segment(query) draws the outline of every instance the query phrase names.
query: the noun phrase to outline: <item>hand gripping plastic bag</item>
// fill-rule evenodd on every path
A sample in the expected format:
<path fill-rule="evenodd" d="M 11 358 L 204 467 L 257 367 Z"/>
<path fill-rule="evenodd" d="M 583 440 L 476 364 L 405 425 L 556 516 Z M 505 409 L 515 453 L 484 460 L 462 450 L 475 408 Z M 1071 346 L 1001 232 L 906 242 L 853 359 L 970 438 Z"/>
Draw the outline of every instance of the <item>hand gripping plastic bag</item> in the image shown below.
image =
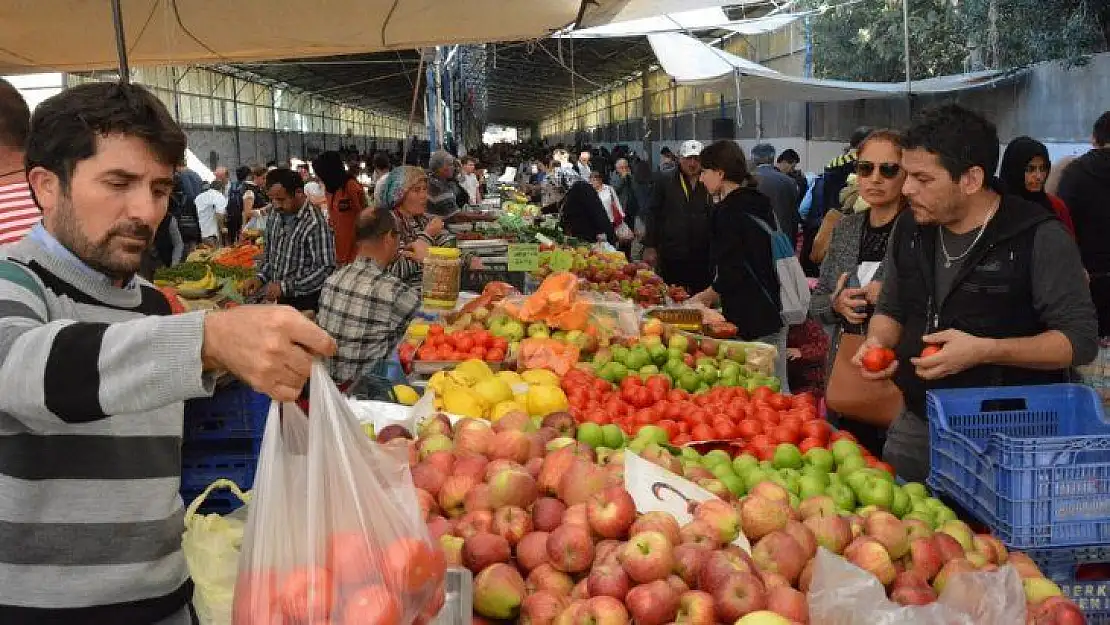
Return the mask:
<path fill-rule="evenodd" d="M 1026 601 L 1020 577 L 1012 566 L 1007 565 L 994 572 L 961 573 L 950 578 L 938 600 L 924 606 L 902 606 L 888 599 L 884 588 L 876 577 L 824 548 L 819 548 L 814 564 L 813 576 L 808 595 L 810 622 L 825 625 L 1019 625 L 1026 622 Z"/>
<path fill-rule="evenodd" d="M 368 439 L 343 396 L 338 391 L 319 362 L 313 365 L 309 418 L 293 404 L 272 404 L 267 423 L 246 531 L 235 601 L 234 625 L 358 625 L 430 623 L 442 606 L 444 566 L 442 553 L 430 539 L 420 511 L 404 450 L 378 445 Z"/>
<path fill-rule="evenodd" d="M 212 483 L 187 508 L 185 516 L 185 530 L 182 537 L 182 545 L 190 575 L 195 585 L 193 604 L 202 625 L 231 625 L 233 600 L 241 548 L 245 529 L 246 508 L 241 508 L 225 516 L 217 514 L 200 515 L 196 512 L 213 491 L 220 488 L 228 488 L 245 504 L 249 498 L 233 481 L 221 479 Z"/>

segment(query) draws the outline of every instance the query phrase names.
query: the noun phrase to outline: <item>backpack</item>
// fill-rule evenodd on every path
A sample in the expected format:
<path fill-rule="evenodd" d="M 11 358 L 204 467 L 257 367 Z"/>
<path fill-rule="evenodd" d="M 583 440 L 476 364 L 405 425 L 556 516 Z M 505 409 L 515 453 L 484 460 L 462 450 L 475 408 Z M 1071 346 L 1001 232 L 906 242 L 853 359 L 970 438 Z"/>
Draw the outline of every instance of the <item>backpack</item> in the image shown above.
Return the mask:
<path fill-rule="evenodd" d="M 243 182 L 235 182 L 230 186 L 227 197 L 228 199 L 226 210 L 229 219 L 234 218 L 241 220 L 243 214 L 244 206 L 243 198 L 245 189 Z"/>
<path fill-rule="evenodd" d="M 201 233 L 195 199 L 187 193 L 179 177 L 175 177 L 175 183 L 171 194 L 169 211 L 177 221 L 180 233 L 184 242 L 189 243 L 195 243 L 201 241 Z"/>
<path fill-rule="evenodd" d="M 794 245 L 787 235 L 780 230 L 773 229 L 760 218 L 748 215 L 752 219 L 771 237 L 773 258 L 780 288 L 779 299 L 782 321 L 788 326 L 800 324 L 807 318 L 811 297 L 808 280 L 795 253 Z"/>

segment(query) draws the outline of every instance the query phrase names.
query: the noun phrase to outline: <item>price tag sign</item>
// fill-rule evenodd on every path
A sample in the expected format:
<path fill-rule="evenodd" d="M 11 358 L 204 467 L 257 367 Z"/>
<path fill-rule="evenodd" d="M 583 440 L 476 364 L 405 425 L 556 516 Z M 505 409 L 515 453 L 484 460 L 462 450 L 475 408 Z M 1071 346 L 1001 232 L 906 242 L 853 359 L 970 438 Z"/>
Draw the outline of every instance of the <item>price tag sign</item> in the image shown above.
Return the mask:
<path fill-rule="evenodd" d="M 540 262 L 540 244 L 509 244 L 507 252 L 507 270 L 511 272 L 517 271 L 522 272 L 530 272 L 538 269 Z"/>

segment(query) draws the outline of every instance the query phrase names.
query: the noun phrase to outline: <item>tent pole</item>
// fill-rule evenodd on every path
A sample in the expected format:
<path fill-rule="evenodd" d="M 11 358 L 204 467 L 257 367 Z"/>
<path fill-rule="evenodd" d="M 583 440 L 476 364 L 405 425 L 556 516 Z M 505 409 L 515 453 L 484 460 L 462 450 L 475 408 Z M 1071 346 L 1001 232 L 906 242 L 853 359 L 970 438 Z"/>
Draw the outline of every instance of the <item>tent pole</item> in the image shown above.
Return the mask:
<path fill-rule="evenodd" d="M 126 41 L 122 15 L 121 0 L 112 0 L 111 3 L 119 66 L 119 72 L 120 82 L 125 83 L 129 83 L 129 65 L 127 56 Z"/>
<path fill-rule="evenodd" d="M 902 0 L 904 48 L 904 53 L 905 75 L 907 102 L 909 103 L 912 97 L 911 59 L 910 54 L 909 19 L 909 4 L 910 0 Z"/>
<path fill-rule="evenodd" d="M 407 164 L 407 155 L 410 143 L 409 139 L 412 129 L 422 76 L 425 58 L 424 52 L 421 48 L 420 53 L 420 59 L 418 67 L 416 80 L 413 89 L 414 89 L 410 109 L 410 114 L 408 120 L 404 141 L 402 160 L 402 164 Z"/>

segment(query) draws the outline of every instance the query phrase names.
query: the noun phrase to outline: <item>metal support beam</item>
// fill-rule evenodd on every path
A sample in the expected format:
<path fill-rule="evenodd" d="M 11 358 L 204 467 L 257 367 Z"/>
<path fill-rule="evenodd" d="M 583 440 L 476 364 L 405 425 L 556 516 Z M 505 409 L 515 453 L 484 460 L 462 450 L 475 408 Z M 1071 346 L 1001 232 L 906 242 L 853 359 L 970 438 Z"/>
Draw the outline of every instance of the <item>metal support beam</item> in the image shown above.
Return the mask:
<path fill-rule="evenodd" d="M 121 0 L 112 0 L 111 5 L 116 42 L 119 68 L 119 81 L 125 84 L 130 83 L 129 64 L 127 50 L 126 39 L 121 4 Z"/>

